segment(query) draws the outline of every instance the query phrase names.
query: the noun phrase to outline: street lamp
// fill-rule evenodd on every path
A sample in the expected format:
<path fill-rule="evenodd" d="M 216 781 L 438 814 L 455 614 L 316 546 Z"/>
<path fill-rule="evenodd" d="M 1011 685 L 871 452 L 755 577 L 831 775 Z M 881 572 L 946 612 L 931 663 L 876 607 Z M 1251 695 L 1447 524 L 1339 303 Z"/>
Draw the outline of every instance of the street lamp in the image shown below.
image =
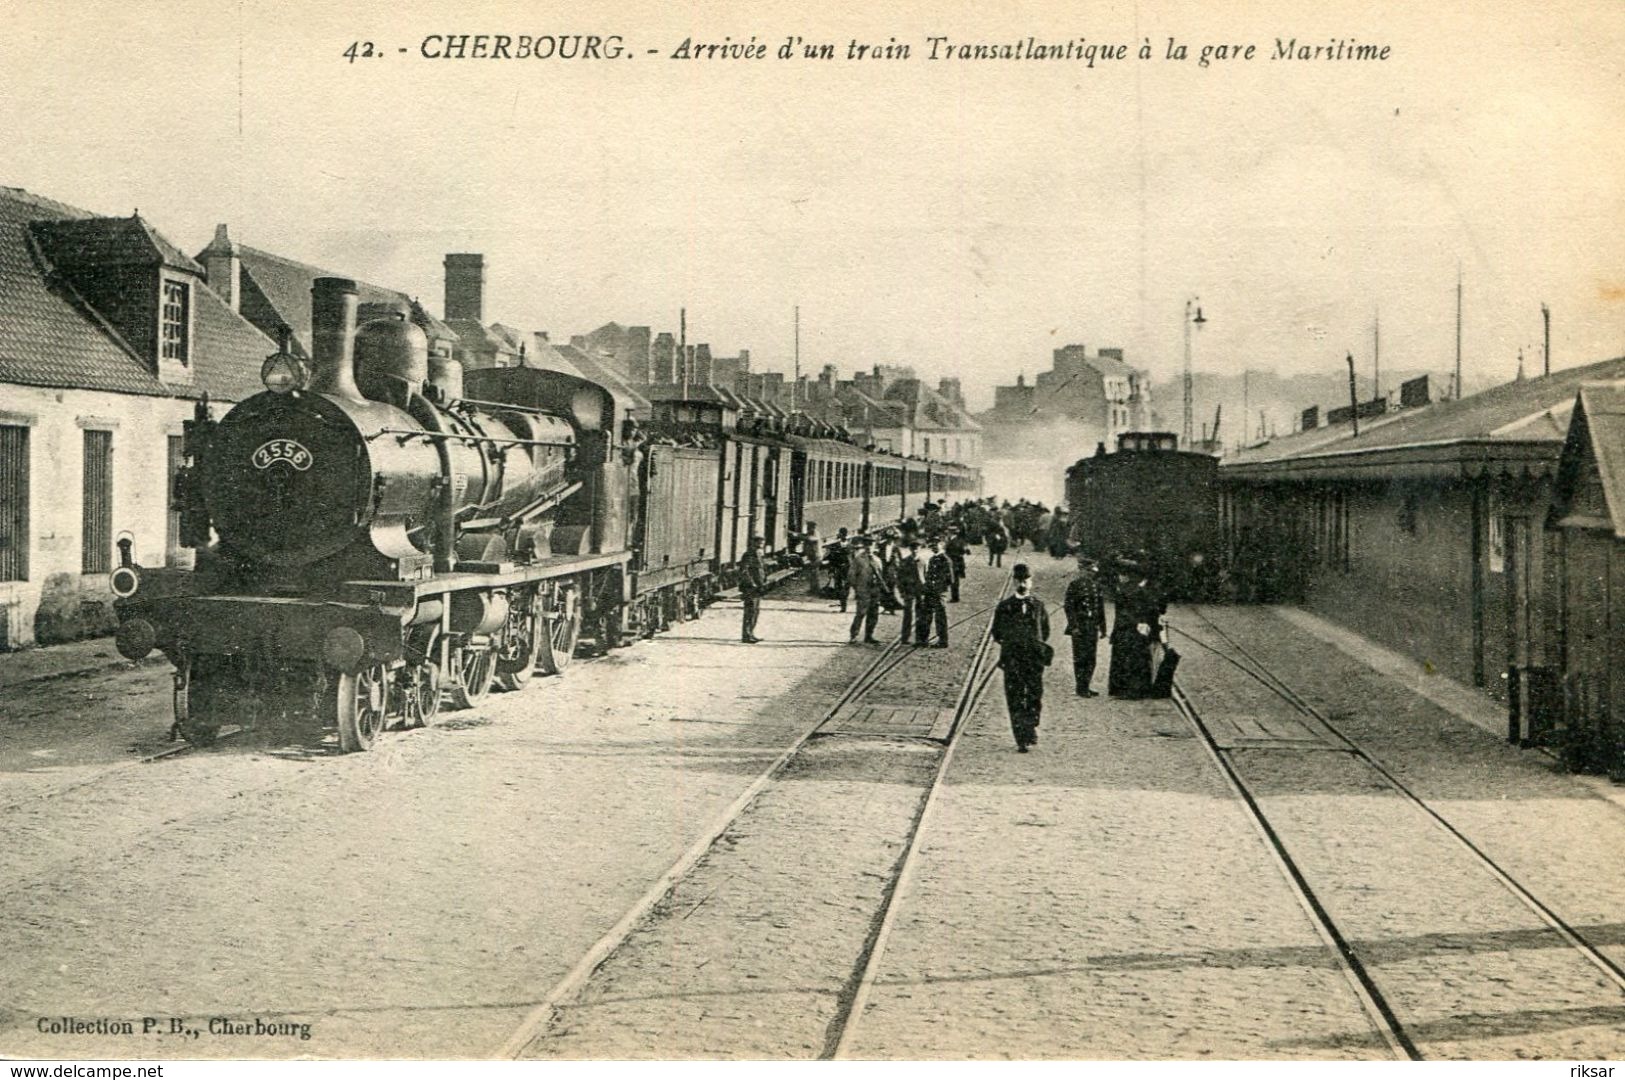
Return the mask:
<path fill-rule="evenodd" d="M 1191 351 L 1191 329 L 1193 325 L 1200 327 L 1206 323 L 1198 298 L 1194 296 L 1186 300 L 1183 321 L 1184 355 L 1183 382 L 1183 445 L 1188 450 L 1193 448 L 1193 381 Z"/>

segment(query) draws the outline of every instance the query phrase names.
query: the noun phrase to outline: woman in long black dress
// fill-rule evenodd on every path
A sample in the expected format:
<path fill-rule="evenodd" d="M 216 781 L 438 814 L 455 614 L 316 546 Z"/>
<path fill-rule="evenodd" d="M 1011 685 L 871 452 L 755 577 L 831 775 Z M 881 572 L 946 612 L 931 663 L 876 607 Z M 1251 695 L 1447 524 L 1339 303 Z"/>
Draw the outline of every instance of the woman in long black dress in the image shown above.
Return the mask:
<path fill-rule="evenodd" d="M 1115 602 L 1115 616 L 1111 637 L 1111 657 L 1108 679 L 1108 692 L 1112 697 L 1128 699 L 1144 698 L 1150 695 L 1153 682 L 1152 649 L 1159 636 L 1161 619 L 1167 607 L 1160 594 L 1137 564 L 1123 560 L 1119 568 L 1119 585 Z"/>

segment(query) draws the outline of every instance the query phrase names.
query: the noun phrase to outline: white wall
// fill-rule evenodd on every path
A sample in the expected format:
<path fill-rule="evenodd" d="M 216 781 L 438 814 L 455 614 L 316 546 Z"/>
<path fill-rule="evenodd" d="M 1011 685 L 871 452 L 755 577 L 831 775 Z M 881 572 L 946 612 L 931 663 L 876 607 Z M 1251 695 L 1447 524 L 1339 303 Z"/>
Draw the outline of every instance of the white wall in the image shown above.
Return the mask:
<path fill-rule="evenodd" d="M 135 562 L 153 567 L 164 564 L 168 509 L 167 436 L 181 434 L 183 421 L 193 415 L 192 401 L 76 390 L 50 390 L 7 384 L 0 386 L 0 423 L 28 426 L 30 490 L 28 522 L 29 564 L 26 581 L 0 582 L 0 617 L 5 618 L 5 641 L 11 649 L 35 642 L 35 620 L 43 599 L 52 610 L 77 610 L 82 602 L 104 605 L 104 611 L 86 610 L 87 629 L 107 629 L 112 599 L 106 574 L 82 574 L 83 457 L 84 431 L 92 427 L 112 431 L 112 536 L 133 532 Z"/>

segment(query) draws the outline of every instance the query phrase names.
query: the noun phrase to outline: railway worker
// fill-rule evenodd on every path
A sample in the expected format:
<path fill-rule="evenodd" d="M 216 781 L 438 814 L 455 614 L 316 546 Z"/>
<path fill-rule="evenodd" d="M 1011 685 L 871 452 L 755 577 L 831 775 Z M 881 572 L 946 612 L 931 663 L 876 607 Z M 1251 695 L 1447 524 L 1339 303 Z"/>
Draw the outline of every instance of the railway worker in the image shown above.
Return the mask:
<path fill-rule="evenodd" d="M 1107 691 L 1114 697 L 1129 699 L 1145 698 L 1151 695 L 1153 681 L 1152 650 L 1159 640 L 1165 604 L 1141 563 L 1120 558 L 1115 616 L 1111 636 L 1111 655 Z"/>
<path fill-rule="evenodd" d="M 1075 687 L 1076 695 L 1083 697 L 1099 696 L 1090 686 L 1097 661 L 1098 640 L 1106 637 L 1107 627 L 1102 589 L 1097 578 L 1093 561 L 1086 556 L 1079 556 L 1079 572 L 1068 586 L 1063 603 L 1068 624 L 1064 632 L 1071 637 Z"/>
<path fill-rule="evenodd" d="M 950 529 L 950 535 L 944 549 L 953 570 L 950 586 L 950 603 L 960 603 L 960 584 L 966 576 L 966 561 L 969 551 L 969 546 L 962 526 L 955 526 Z"/>
<path fill-rule="evenodd" d="M 996 608 L 991 635 L 1000 648 L 998 665 L 1002 670 L 1007 709 L 1018 751 L 1024 753 L 1037 742 L 1037 729 L 1041 718 L 1044 671 L 1053 658 L 1053 649 L 1048 643 L 1050 628 L 1045 605 L 1032 592 L 1032 576 L 1027 564 L 1017 564 L 1012 570 L 1015 594 L 1002 600 Z"/>
<path fill-rule="evenodd" d="M 822 542 L 819 536 L 816 522 L 809 521 L 802 542 L 802 556 L 806 567 L 810 594 L 816 596 L 822 595 L 821 567 L 822 555 Z"/>
<path fill-rule="evenodd" d="M 906 644 L 914 634 L 917 622 L 921 632 L 919 644 L 924 644 L 926 628 L 921 608 L 924 585 L 924 576 L 919 557 L 919 540 L 910 538 L 904 545 L 904 553 L 897 563 L 897 591 L 901 600 L 902 618 L 900 640 Z"/>
<path fill-rule="evenodd" d="M 1009 530 L 1002 520 L 996 517 L 989 523 L 986 534 L 986 539 L 989 565 L 1002 567 L 1002 558 L 1009 545 L 1010 539 Z"/>
<path fill-rule="evenodd" d="M 898 612 L 901 607 L 901 598 L 899 594 L 899 572 L 900 554 L 895 530 L 889 529 L 882 534 L 880 546 L 877 552 L 882 570 L 882 587 L 880 595 L 881 606 L 888 614 Z"/>
<path fill-rule="evenodd" d="M 754 634 L 760 612 L 761 598 L 767 587 L 766 571 L 762 559 L 763 537 L 752 536 L 748 545 L 748 549 L 739 564 L 740 590 L 743 607 L 741 638 L 742 643 L 757 643 L 762 640 Z"/>
<path fill-rule="evenodd" d="M 848 539 L 848 530 L 842 526 L 827 550 L 826 561 L 830 571 L 832 585 L 839 602 L 839 610 L 844 613 L 847 609 L 848 577 L 848 568 L 851 557 L 851 545 Z"/>
<path fill-rule="evenodd" d="M 948 648 L 946 611 L 943 599 L 944 594 L 955 581 L 952 562 L 944 552 L 940 537 L 933 536 L 929 545 L 930 555 L 924 567 L 923 584 L 916 633 L 916 643 L 923 646 L 927 643 L 934 625 L 936 640 L 934 648 Z"/>
<path fill-rule="evenodd" d="M 853 595 L 854 615 L 850 628 L 850 644 L 858 643 L 859 629 L 863 630 L 863 643 L 878 644 L 874 634 L 878 619 L 881 595 L 884 588 L 883 573 L 879 558 L 872 552 L 867 538 L 859 536 L 852 543 L 847 571 Z"/>

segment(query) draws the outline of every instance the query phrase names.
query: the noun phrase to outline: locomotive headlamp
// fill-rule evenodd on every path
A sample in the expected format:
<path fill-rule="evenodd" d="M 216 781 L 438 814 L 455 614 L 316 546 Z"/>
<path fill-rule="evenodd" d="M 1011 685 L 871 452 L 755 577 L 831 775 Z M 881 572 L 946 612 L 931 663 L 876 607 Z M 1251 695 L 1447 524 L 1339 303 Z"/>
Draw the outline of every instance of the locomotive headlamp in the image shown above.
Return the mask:
<path fill-rule="evenodd" d="M 139 590 L 140 578 L 138 571 L 134 567 L 128 566 L 122 566 L 112 572 L 109 583 L 111 591 L 120 598 L 127 598 L 133 595 Z"/>
<path fill-rule="evenodd" d="M 280 352 L 267 357 L 262 366 L 261 379 L 267 389 L 278 394 L 285 394 L 293 390 L 304 388 L 308 382 L 308 371 L 303 361 L 292 353 Z"/>

